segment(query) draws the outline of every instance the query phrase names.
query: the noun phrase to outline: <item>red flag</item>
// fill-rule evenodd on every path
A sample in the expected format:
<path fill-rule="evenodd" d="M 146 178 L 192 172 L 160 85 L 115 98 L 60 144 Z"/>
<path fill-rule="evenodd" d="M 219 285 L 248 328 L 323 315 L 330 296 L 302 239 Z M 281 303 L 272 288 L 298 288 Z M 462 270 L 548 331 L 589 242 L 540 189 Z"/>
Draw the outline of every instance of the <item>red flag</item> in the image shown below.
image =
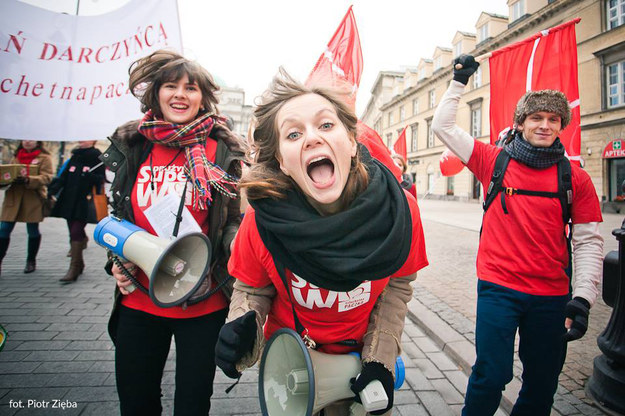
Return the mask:
<path fill-rule="evenodd" d="M 311 72 L 305 84 L 310 85 L 315 82 L 333 83 L 333 84 L 346 82 L 351 90 L 351 104 L 354 104 L 357 91 L 360 82 L 363 65 L 363 60 L 358 31 L 354 15 L 352 10 L 352 6 L 350 6 L 345 16 L 327 46 L 326 50 L 319 58 L 314 68 Z"/>
<path fill-rule="evenodd" d="M 399 136 L 393 147 L 394 152 L 400 155 L 404 158 L 404 161 L 407 161 L 407 157 L 406 136 L 406 131 L 407 127 L 405 127 Z"/>
<path fill-rule="evenodd" d="M 581 19 L 577 18 L 561 25 L 540 32 L 522 41 L 492 52 L 489 62 L 490 70 L 490 127 L 491 143 L 495 143 L 499 136 L 512 127 L 514 111 L 521 96 L 527 91 L 550 89 L 560 90 L 567 96 L 572 112 L 571 122 L 561 133 L 559 137 L 570 160 L 580 162 L 580 144 L 581 140 L 578 77 L 577 47 L 574 27 Z"/>

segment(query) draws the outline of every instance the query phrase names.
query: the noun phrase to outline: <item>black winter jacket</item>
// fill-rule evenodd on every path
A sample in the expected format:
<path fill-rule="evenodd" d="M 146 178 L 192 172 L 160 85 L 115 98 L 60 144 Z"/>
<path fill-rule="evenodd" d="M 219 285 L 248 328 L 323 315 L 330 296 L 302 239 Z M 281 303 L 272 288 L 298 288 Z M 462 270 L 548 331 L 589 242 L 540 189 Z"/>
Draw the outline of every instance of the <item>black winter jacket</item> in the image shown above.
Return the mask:
<path fill-rule="evenodd" d="M 139 121 L 135 120 L 118 127 L 110 138 L 111 146 L 102 154 L 101 159 L 110 170 L 116 174 L 111 186 L 113 215 L 134 223 L 134 219 L 131 201 L 131 193 L 135 183 L 139 168 L 149 155 L 153 145 L 142 135 L 137 130 Z M 231 199 L 213 190 L 212 197 L 212 202 L 209 208 L 209 230 L 208 237 L 212 246 L 212 259 L 211 269 L 212 277 L 219 282 L 229 278 L 227 271 L 227 264 L 230 254 L 230 245 L 241 223 L 240 198 Z M 230 143 L 217 139 L 217 145 L 215 163 L 221 167 L 233 176 L 240 177 L 241 171 L 241 163 L 245 154 L 244 143 L 232 135 Z M 115 334 L 118 304 L 120 292 L 115 285 L 116 303 L 109 324 L 109 333 L 115 343 Z M 232 289 L 232 278 L 229 283 L 223 286 L 222 290 L 229 299 Z M 107 272 L 111 275 L 112 262 L 108 261 L 106 268 Z"/>
<path fill-rule="evenodd" d="M 51 212 L 50 216 L 64 218 L 68 220 L 76 220 L 87 221 L 88 209 L 87 198 L 92 192 L 93 186 L 99 192 L 105 177 L 105 169 L 99 158 L 101 152 L 93 146 L 89 148 L 76 148 L 72 150 L 72 155 L 60 177 L 53 179 L 48 188 L 48 195 L 55 195 L 59 192 L 58 200 Z M 98 165 L 101 165 L 91 172 L 87 171 Z"/>

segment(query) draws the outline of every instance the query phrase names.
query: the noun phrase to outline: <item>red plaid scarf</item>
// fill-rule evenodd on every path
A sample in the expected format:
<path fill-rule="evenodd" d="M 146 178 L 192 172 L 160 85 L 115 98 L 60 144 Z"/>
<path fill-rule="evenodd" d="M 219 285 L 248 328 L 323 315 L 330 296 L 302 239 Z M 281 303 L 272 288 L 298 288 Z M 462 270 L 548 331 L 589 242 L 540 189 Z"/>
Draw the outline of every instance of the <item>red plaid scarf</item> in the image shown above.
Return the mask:
<path fill-rule="evenodd" d="M 222 117 L 207 113 L 186 124 L 177 124 L 157 119 L 149 109 L 139 124 L 138 131 L 151 142 L 174 148 L 184 147 L 186 156 L 185 173 L 190 178 L 193 186 L 193 209 L 205 210 L 212 200 L 211 191 L 211 186 L 224 195 L 236 199 L 236 185 L 237 179 L 227 174 L 222 168 L 206 159 L 205 152 L 205 143 L 216 121 L 223 122 Z"/>

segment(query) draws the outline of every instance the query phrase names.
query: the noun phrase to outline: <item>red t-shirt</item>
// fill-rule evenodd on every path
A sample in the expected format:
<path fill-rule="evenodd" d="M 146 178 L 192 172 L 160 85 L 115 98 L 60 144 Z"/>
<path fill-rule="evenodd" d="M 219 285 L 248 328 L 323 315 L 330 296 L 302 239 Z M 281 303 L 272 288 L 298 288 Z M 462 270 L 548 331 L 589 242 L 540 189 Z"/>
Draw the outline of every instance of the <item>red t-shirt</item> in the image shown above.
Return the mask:
<path fill-rule="evenodd" d="M 135 220 L 135 224 L 155 236 L 156 234 L 143 212 L 161 198 L 171 192 L 181 195 L 186 181 L 186 175 L 184 171 L 185 159 L 184 150 L 180 152 L 178 148 L 167 147 L 162 145 L 155 144 L 151 153 L 140 167 L 131 195 L 131 199 Z M 189 318 L 201 316 L 226 308 L 228 304 L 223 294 L 219 291 L 206 300 L 188 307 L 184 310 L 179 306 L 164 308 L 155 305 L 148 296 L 137 289 L 130 294 L 122 297 L 122 305 L 158 316 L 172 318 Z M 201 228 L 203 233 L 208 234 L 208 210 L 194 211 L 192 207 L 191 184 L 188 184 L 185 204 Z M 206 156 L 209 161 L 214 161 L 217 144 L 214 140 L 206 140 Z M 150 281 L 140 268 L 137 274 L 138 281 L 147 288 Z M 153 192 L 151 188 L 152 171 L 154 174 L 153 182 L 155 187 Z M 152 170 L 150 166 L 150 159 L 152 163 Z"/>
<path fill-rule="evenodd" d="M 558 296 L 569 293 L 569 280 L 565 272 L 568 262 L 568 253 L 562 217 L 562 209 L 559 199 L 515 194 L 505 198 L 508 215 L 503 212 L 500 195 L 491 204 L 484 217 L 477 259 L 477 274 L 480 279 L 533 295 Z M 588 174 L 575 164 L 571 164 L 573 199 L 570 213 L 573 224 L 602 221 L 598 197 Z M 545 169 L 535 169 L 511 159 L 504 175 L 503 186 L 536 191 L 557 192 L 558 182 L 557 164 Z M 475 141 L 474 149 L 467 166 L 487 189 L 490 182 L 496 158 L 501 148 Z"/>
<path fill-rule="evenodd" d="M 378 297 L 386 286 L 389 278 L 364 282 L 350 292 L 337 292 L 324 289 L 309 283 L 287 269 L 286 275 L 291 287 L 291 296 L 294 302 L 297 315 L 303 326 L 307 328 L 312 339 L 321 344 L 328 344 L 320 349 L 325 352 L 337 354 L 360 349 L 341 346 L 331 343 L 344 340 L 352 339 L 361 343 L 367 328 L 371 311 Z M 253 208 L 248 207 L 235 241 L 229 264 L 229 273 L 249 286 L 262 287 L 272 284 L 277 290 L 265 327 L 265 335 L 267 339 L 278 329 L 285 327 L 294 328 L 293 315 L 289 297 L 277 271 L 271 254 L 263 243 L 258 231 Z M 400 277 L 414 273 L 428 265 L 418 207 L 415 200 L 407 194 L 413 222 L 411 250 L 408 258 L 403 267 L 390 277 Z"/>

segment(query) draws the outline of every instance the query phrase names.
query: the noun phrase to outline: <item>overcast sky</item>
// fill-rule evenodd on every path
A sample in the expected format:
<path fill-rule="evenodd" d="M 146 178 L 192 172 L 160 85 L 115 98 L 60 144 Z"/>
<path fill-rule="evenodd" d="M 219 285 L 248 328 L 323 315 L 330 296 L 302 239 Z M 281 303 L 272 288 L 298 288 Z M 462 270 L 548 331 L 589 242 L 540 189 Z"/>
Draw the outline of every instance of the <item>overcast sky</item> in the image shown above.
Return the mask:
<path fill-rule="evenodd" d="M 362 47 L 364 66 L 357 102 L 357 113 L 361 116 L 370 97 L 370 92 L 379 70 L 404 70 L 406 66 L 416 66 L 420 58 L 431 58 L 436 46 L 451 47 L 451 41 L 457 30 L 475 33 L 475 22 L 482 11 L 508 15 L 506 0 L 315 0 L 178 0 L 184 55 L 196 60 L 229 86 L 243 88 L 246 93 L 246 104 L 253 104 L 253 100 L 262 93 L 281 65 L 294 76 L 303 82 L 326 46 L 348 9 L 352 4 L 358 28 Z M 129 0 L 80 0 L 79 15 L 103 14 L 124 4 Z M 76 13 L 77 0 L 20 0 L 34 5 L 59 12 Z"/>

